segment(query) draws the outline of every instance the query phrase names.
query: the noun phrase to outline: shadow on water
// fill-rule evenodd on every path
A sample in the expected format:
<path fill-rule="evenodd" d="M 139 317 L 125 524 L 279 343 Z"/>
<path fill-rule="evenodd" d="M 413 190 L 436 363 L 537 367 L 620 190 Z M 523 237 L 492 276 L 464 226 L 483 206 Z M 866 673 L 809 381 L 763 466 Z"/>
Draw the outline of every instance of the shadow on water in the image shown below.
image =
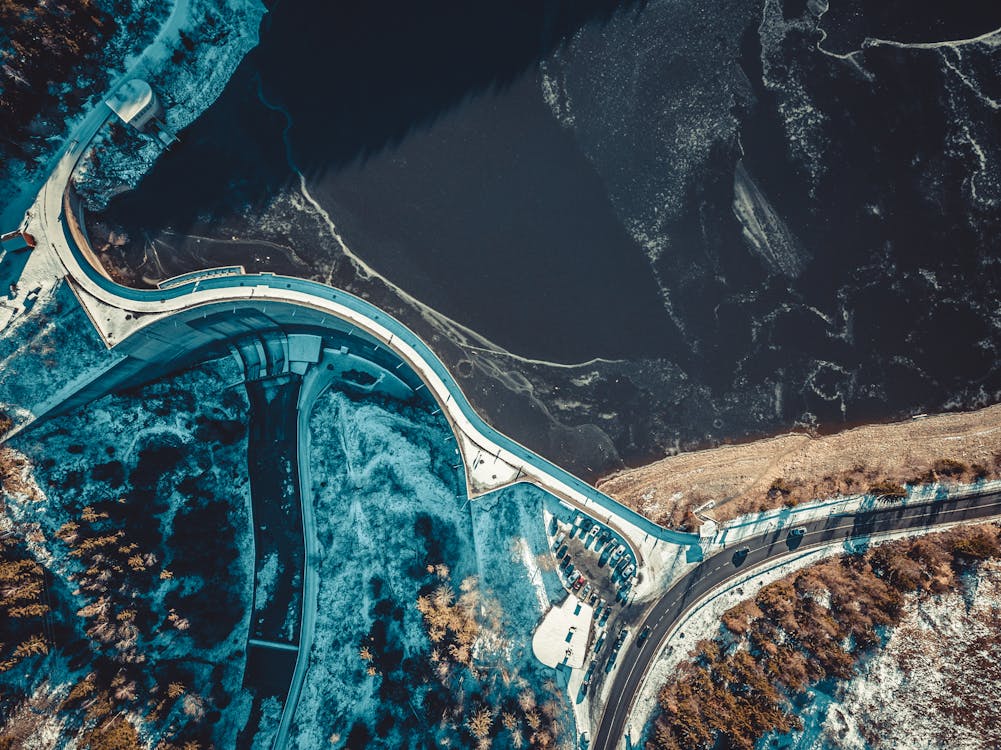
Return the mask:
<path fill-rule="evenodd" d="M 642 5 L 628 0 L 522 0 L 486 3 L 450 2 L 331 3 L 316 1 L 275 3 L 262 25 L 260 43 L 243 62 L 218 101 L 181 136 L 181 143 L 163 157 L 143 181 L 142 189 L 113 199 L 107 216 L 127 227 L 188 226 L 207 214 L 220 214 L 249 206 L 258 207 L 293 180 L 280 135 L 287 122 L 281 112 L 264 108 L 258 94 L 288 113 L 294 123 L 293 159 L 307 177 L 355 166 L 430 125 L 477 94 L 504 89 L 556 49 L 585 24 L 607 22 L 618 9 Z M 154 199 L 170 194 L 170 201 Z"/>

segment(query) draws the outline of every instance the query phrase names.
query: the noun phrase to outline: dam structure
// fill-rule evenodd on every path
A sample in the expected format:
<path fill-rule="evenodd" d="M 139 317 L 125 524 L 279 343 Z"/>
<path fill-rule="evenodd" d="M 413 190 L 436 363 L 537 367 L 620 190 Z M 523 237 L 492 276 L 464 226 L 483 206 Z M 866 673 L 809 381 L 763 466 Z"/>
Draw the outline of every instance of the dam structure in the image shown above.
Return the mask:
<path fill-rule="evenodd" d="M 104 269 L 90 245 L 71 183 L 72 172 L 96 133 L 114 115 L 105 103 L 98 104 L 81 122 L 27 216 L 24 228 L 36 238 L 35 253 L 49 253 L 114 359 L 95 380 L 78 385 L 33 418 L 66 411 L 109 392 L 148 381 L 231 349 L 233 342 L 268 334 L 271 345 L 260 344 L 260 362 L 273 368 L 279 358 L 301 371 L 320 360 L 320 350 L 305 356 L 296 335 L 322 336 L 321 351 L 342 352 L 343 376 L 359 388 L 402 396 L 421 392 L 433 399 L 451 426 L 465 473 L 468 493 L 473 498 L 519 481 L 533 483 L 602 523 L 620 527 L 641 564 L 640 540 L 652 540 L 698 548 L 699 536 L 663 528 L 489 426 L 470 405 L 456 381 L 428 345 L 402 323 L 359 297 L 314 281 L 266 273 L 248 274 L 237 266 L 191 273 L 161 283 L 157 289 L 135 289 L 115 282 Z"/>
<path fill-rule="evenodd" d="M 246 678 L 261 698 L 267 694 L 285 695 L 278 728 L 270 746 L 286 747 L 310 655 L 317 613 L 319 581 L 314 559 L 318 543 L 310 493 L 308 418 L 318 394 L 335 383 L 359 393 L 407 401 L 420 398 L 446 420 L 455 442 L 455 469 L 470 501 L 518 482 L 532 483 L 570 508 L 614 530 L 629 548 L 639 572 L 647 570 L 646 594 L 655 594 L 664 559 L 702 559 L 701 536 L 661 527 L 485 423 L 443 363 L 420 337 L 386 312 L 351 294 L 311 280 L 265 273 L 248 274 L 240 265 L 208 269 L 166 279 L 155 289 L 137 289 L 116 282 L 100 262 L 87 237 L 82 207 L 72 188 L 71 174 L 98 132 L 115 115 L 105 99 L 81 119 L 18 231 L 35 242 L 29 253 L 20 247 L 0 264 L 12 291 L 0 305 L 0 323 L 5 335 L 0 382 L 0 399 L 15 412 L 7 430 L 7 438 L 46 418 L 77 409 L 109 393 L 142 385 L 216 357 L 231 355 L 240 362 L 260 437 L 255 459 L 257 467 L 288 465 L 287 481 L 276 481 L 264 467 L 251 482 L 256 514 L 268 520 L 269 535 L 255 537 L 255 558 L 260 566 L 262 546 L 277 545 L 278 532 L 292 572 L 278 610 L 263 610 L 248 637 Z M 289 636 L 276 626 L 282 612 L 297 612 L 298 625 Z"/>

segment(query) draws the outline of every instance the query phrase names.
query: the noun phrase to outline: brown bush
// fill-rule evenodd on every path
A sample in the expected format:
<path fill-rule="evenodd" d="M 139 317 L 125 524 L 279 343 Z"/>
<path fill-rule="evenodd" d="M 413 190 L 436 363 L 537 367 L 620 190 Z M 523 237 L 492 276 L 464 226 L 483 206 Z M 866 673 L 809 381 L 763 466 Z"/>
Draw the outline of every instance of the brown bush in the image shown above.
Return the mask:
<path fill-rule="evenodd" d="M 889 497 L 892 498 L 903 498 L 907 496 L 907 491 L 904 486 L 896 482 L 886 480 L 870 485 L 868 492 L 869 495 Z"/>
<path fill-rule="evenodd" d="M 786 732 L 798 724 L 791 712 L 791 699 L 824 678 L 848 679 L 853 673 L 857 659 L 880 643 L 879 628 L 897 623 L 903 615 L 904 594 L 929 595 L 960 584 L 956 569 L 989 558 L 1001 557 L 998 526 L 990 525 L 954 530 L 878 546 L 863 555 L 846 556 L 816 564 L 762 588 L 753 601 L 744 601 L 721 616 L 730 634 L 699 643 L 691 661 L 680 666 L 677 679 L 662 688 L 658 696 L 660 709 L 647 744 L 649 750 L 707 749 L 719 747 L 754 748 L 762 736 L 770 731 Z"/>
<path fill-rule="evenodd" d="M 789 496 L 795 487 L 787 480 L 781 477 L 775 479 L 771 484 L 767 493 L 770 498 L 775 498 L 779 496 Z"/>
<path fill-rule="evenodd" d="M 956 477 L 964 474 L 970 469 L 965 463 L 953 459 L 946 458 L 935 461 L 933 468 L 934 473 L 942 476 L 951 477 Z"/>

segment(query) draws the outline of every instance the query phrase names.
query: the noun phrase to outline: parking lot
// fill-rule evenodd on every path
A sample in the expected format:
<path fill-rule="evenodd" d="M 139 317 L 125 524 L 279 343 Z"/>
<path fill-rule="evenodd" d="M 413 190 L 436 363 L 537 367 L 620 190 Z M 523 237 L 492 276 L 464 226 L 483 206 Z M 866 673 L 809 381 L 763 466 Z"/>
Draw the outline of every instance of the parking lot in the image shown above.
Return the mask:
<path fill-rule="evenodd" d="M 628 605 L 636 573 L 636 564 L 632 553 L 621 537 L 608 527 L 578 512 L 568 514 L 562 518 L 553 516 L 549 529 L 552 549 L 564 588 L 576 597 L 595 608 L 594 621 L 595 628 L 589 642 L 588 666 L 582 690 L 587 690 L 598 665 L 599 658 L 608 654 L 607 669 L 611 668 L 616 654 L 626 636 L 627 630 L 614 624 L 624 619 L 619 616 Z"/>

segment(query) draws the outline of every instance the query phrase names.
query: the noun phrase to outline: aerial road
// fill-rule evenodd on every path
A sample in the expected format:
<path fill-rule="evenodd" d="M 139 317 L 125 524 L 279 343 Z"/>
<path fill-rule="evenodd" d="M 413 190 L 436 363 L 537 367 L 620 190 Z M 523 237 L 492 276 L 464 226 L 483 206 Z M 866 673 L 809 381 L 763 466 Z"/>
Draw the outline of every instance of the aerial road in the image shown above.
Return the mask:
<path fill-rule="evenodd" d="M 625 735 L 630 710 L 648 669 L 674 626 L 696 602 L 731 579 L 746 575 L 754 568 L 768 569 L 772 563 L 801 554 L 806 550 L 841 544 L 846 540 L 911 529 L 921 529 L 966 521 L 973 521 L 1001 516 L 1001 492 L 990 493 L 903 506 L 891 505 L 856 513 L 832 515 L 801 524 L 802 536 L 790 536 L 788 527 L 740 541 L 721 553 L 708 558 L 671 587 L 653 607 L 639 628 L 649 626 L 651 630 L 645 646 L 639 649 L 630 643 L 608 693 L 610 697 L 598 722 L 590 750 L 615 750 Z M 676 635 L 682 647 L 694 640 L 682 631 Z M 631 739 L 634 743 L 642 727 L 631 726 Z"/>

